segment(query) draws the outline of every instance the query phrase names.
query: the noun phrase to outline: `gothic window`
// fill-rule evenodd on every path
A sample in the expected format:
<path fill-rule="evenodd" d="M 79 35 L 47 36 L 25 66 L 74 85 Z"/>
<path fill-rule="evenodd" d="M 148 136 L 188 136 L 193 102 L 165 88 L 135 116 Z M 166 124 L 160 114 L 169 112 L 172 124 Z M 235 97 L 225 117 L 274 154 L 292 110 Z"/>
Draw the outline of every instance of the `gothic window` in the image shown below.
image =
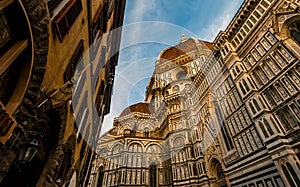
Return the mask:
<path fill-rule="evenodd" d="M 249 92 L 250 90 L 250 89 L 246 81 L 244 80 L 246 79 L 242 79 L 242 82 L 245 88 L 246 92 Z"/>
<path fill-rule="evenodd" d="M 261 87 L 263 84 L 257 73 L 257 72 L 253 71 L 251 74 L 251 76 L 252 76 L 254 81 L 257 86 L 257 87 Z"/>
<path fill-rule="evenodd" d="M 247 81 L 249 82 L 251 87 L 254 88 L 255 88 L 255 87 L 250 77 L 247 77 Z"/>
<path fill-rule="evenodd" d="M 266 127 L 268 132 L 271 136 L 275 134 L 274 133 L 269 122 L 264 118 L 263 121 Z"/>
<path fill-rule="evenodd" d="M 256 99 L 253 99 L 253 102 L 255 107 L 258 112 L 259 110 L 260 112 L 261 108 Z"/>
<path fill-rule="evenodd" d="M 265 104 L 265 102 L 260 95 L 259 97 L 258 95 L 258 99 L 262 107 L 265 109 L 267 108 Z"/>
<path fill-rule="evenodd" d="M 197 168 L 195 163 L 193 163 L 193 172 L 194 176 L 197 176 L 198 175 Z"/>
<path fill-rule="evenodd" d="M 234 78 L 235 77 L 237 76 L 237 73 L 235 69 L 233 68 L 232 70 Z"/>
<path fill-rule="evenodd" d="M 250 107 L 252 113 L 255 114 L 256 114 L 256 111 L 251 101 L 249 104 L 249 108 Z"/>
<path fill-rule="evenodd" d="M 292 128 L 285 116 L 283 115 L 281 111 L 280 111 L 276 113 L 276 115 L 279 119 L 285 130 L 288 131 L 291 129 L 292 129 Z"/>
<path fill-rule="evenodd" d="M 235 69 L 238 75 L 241 71 L 238 64 L 235 66 Z"/>
<path fill-rule="evenodd" d="M 264 118 L 263 120 L 259 122 L 259 125 L 266 139 L 267 138 L 270 136 L 274 135 L 274 132 L 269 122 Z"/>
<path fill-rule="evenodd" d="M 253 114 L 255 114 L 260 111 L 261 111 L 261 108 L 259 104 L 255 98 L 254 97 L 251 101 L 250 99 L 249 106 Z"/>
<path fill-rule="evenodd" d="M 300 21 L 299 21 L 292 23 L 289 27 L 290 33 L 293 39 L 299 44 L 300 44 Z"/>
<path fill-rule="evenodd" d="M 298 122 L 294 115 L 292 114 L 288 107 L 284 107 L 281 111 L 287 120 L 288 122 L 289 120 L 289 125 L 290 123 L 292 127 L 294 127 L 298 126 Z"/>
<path fill-rule="evenodd" d="M 246 92 L 241 82 L 239 82 L 239 87 L 243 94 L 244 96 L 246 93 Z"/>
<path fill-rule="evenodd" d="M 270 107 L 273 107 L 277 104 L 275 102 L 268 92 L 269 91 L 266 91 L 262 93 L 263 96 L 266 100 Z"/>
<path fill-rule="evenodd" d="M 283 171 L 285 175 L 288 180 L 288 181 L 291 186 L 292 187 L 297 187 L 298 185 L 299 183 L 300 185 L 300 180 L 292 166 L 288 163 L 285 165 L 282 164 L 281 166 Z"/>

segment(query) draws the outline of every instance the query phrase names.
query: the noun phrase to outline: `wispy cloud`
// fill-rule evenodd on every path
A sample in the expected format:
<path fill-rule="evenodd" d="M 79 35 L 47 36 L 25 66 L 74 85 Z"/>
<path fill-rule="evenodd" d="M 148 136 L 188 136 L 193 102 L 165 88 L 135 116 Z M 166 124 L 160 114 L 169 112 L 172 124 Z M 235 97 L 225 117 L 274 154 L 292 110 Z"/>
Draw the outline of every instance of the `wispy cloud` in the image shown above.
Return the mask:
<path fill-rule="evenodd" d="M 126 15 L 125 16 L 125 24 L 130 23 L 138 22 L 143 21 L 152 20 L 156 20 L 157 18 L 162 19 L 165 15 L 164 11 L 158 7 L 161 7 L 162 5 L 162 1 L 152 0 L 136 0 L 132 1 L 132 0 L 127 2 L 127 8 L 129 8 Z"/>
<path fill-rule="evenodd" d="M 240 0 L 232 0 L 234 1 L 230 1 L 230 3 L 226 3 L 226 5 L 219 14 L 216 14 L 216 16 L 212 18 L 211 17 L 210 24 L 207 26 L 202 27 L 198 33 L 199 33 L 199 37 L 202 39 L 209 41 L 213 41 L 219 32 L 221 30 L 225 30 L 227 26 L 233 17 L 238 8 L 241 4 L 242 1 Z"/>

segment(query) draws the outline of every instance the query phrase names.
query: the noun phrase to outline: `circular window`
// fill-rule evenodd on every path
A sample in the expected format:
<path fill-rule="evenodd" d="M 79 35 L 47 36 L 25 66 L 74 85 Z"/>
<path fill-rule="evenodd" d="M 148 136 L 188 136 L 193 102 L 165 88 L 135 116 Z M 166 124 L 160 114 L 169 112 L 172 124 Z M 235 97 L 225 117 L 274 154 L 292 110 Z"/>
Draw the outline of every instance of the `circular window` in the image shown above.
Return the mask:
<path fill-rule="evenodd" d="M 176 76 L 177 80 L 181 80 L 186 78 L 187 75 L 185 71 L 182 71 L 178 72 Z"/>

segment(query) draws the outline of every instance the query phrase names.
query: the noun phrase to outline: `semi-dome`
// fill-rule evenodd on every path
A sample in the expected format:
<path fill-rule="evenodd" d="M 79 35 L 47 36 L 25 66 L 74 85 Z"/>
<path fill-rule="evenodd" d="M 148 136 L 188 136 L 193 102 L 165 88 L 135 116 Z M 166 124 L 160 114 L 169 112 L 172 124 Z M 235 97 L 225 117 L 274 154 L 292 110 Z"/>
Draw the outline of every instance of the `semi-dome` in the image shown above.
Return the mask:
<path fill-rule="evenodd" d="M 142 113 L 151 114 L 149 107 L 149 104 L 148 103 L 144 103 L 140 102 L 142 103 L 138 103 L 130 106 L 124 109 L 120 115 L 118 116 L 120 117 L 125 116 L 134 112 L 138 112 Z"/>

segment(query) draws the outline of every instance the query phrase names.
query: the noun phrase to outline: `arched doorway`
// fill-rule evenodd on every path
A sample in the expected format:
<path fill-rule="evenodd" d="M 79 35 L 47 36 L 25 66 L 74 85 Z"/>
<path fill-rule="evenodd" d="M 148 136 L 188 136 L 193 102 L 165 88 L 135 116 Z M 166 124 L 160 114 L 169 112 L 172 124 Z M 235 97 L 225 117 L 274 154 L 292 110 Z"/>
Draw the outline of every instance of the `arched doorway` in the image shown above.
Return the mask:
<path fill-rule="evenodd" d="M 156 162 L 155 164 L 154 162 L 150 164 L 150 187 L 156 187 L 157 185 L 156 186 L 157 182 L 157 169 Z"/>
<path fill-rule="evenodd" d="M 102 185 L 104 177 L 104 167 L 102 166 L 100 166 L 99 171 L 97 185 L 97 187 L 102 187 Z"/>
<path fill-rule="evenodd" d="M 221 163 L 216 159 L 212 159 L 209 170 L 210 170 L 210 183 L 212 187 L 227 187 L 227 185 L 225 175 L 222 168 Z"/>

